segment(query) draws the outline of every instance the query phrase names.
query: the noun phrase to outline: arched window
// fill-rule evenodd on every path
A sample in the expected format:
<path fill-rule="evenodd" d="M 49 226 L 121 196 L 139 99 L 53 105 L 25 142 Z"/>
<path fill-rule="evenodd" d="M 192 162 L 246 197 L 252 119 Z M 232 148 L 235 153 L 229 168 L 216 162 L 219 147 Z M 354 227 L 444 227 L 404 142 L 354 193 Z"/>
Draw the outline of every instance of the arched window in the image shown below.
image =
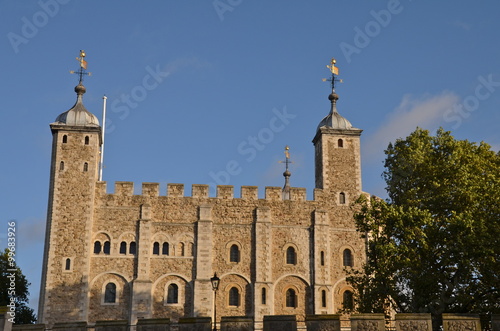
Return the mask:
<path fill-rule="evenodd" d="M 346 202 L 346 197 L 344 192 L 340 192 L 342 193 L 339 193 L 339 204 L 345 204 Z"/>
<path fill-rule="evenodd" d="M 350 249 L 345 249 L 343 252 L 343 266 L 347 266 L 352 267 L 354 263 L 352 253 Z"/>
<path fill-rule="evenodd" d="M 88 171 L 88 164 L 86 161 L 83 166 L 83 171 L 86 172 Z"/>
<path fill-rule="evenodd" d="M 94 244 L 94 254 L 99 254 L 101 251 L 101 242 L 99 241 L 95 241 Z"/>
<path fill-rule="evenodd" d="M 63 135 L 62 142 L 62 143 L 66 144 L 68 140 L 67 135 Z"/>
<path fill-rule="evenodd" d="M 64 161 L 61 161 L 59 166 L 59 170 L 62 171 L 64 170 Z"/>
<path fill-rule="evenodd" d="M 175 304 L 178 303 L 178 285 L 173 283 L 168 286 L 167 295 L 167 303 L 171 304 Z"/>
<path fill-rule="evenodd" d="M 346 290 L 343 294 L 343 307 L 346 309 L 350 309 L 351 311 L 354 307 L 353 292 Z"/>
<path fill-rule="evenodd" d="M 104 301 L 104 303 L 115 303 L 116 301 L 116 285 L 113 283 L 108 283 L 105 288 Z"/>
<path fill-rule="evenodd" d="M 293 308 L 297 307 L 297 296 L 294 289 L 288 289 L 286 292 L 286 307 L 293 307 Z"/>
<path fill-rule="evenodd" d="M 325 265 L 325 256 L 324 251 L 321 251 L 320 254 L 320 265 L 323 266 Z"/>
<path fill-rule="evenodd" d="M 286 262 L 287 264 L 291 264 L 295 265 L 297 261 L 296 260 L 296 254 L 295 249 L 291 246 L 287 248 L 286 255 Z"/>
<path fill-rule="evenodd" d="M 65 261 L 65 270 L 71 270 L 71 259 L 69 258 L 68 257 Z"/>
<path fill-rule="evenodd" d="M 159 244 L 158 242 L 154 242 L 153 247 L 153 255 L 159 255 Z"/>
<path fill-rule="evenodd" d="M 263 287 L 261 293 L 261 302 L 264 306 L 266 303 L 267 296 L 266 293 L 266 289 L 267 288 Z"/>
<path fill-rule="evenodd" d="M 89 136 L 85 136 L 85 140 L 84 141 L 85 145 L 89 145 Z"/>
<path fill-rule="evenodd" d="M 326 307 L 326 292 L 327 291 L 323 290 L 321 292 L 321 299 L 322 307 Z"/>
<path fill-rule="evenodd" d="M 343 140 L 342 139 L 338 139 L 338 146 L 339 148 L 343 148 Z"/>
<path fill-rule="evenodd" d="M 230 248 L 230 262 L 239 262 L 240 260 L 240 254 L 239 247 L 235 244 L 233 244 Z"/>
<path fill-rule="evenodd" d="M 168 242 L 164 242 L 162 246 L 162 255 L 169 255 L 169 244 Z"/>
<path fill-rule="evenodd" d="M 129 250 L 129 254 L 134 255 L 136 254 L 136 241 L 135 243 L 134 241 L 130 243 Z"/>
<path fill-rule="evenodd" d="M 185 248 L 184 242 L 183 244 L 182 242 L 178 244 L 178 249 L 179 247 L 178 254 L 179 256 L 183 256 L 185 255 L 185 251 L 184 246 Z"/>
<path fill-rule="evenodd" d="M 237 288 L 236 287 L 232 287 L 229 292 L 229 306 L 239 306 L 239 302 L 240 300 L 239 296 L 239 292 Z"/>
<path fill-rule="evenodd" d="M 123 240 L 120 244 L 120 248 L 119 253 L 122 254 L 126 254 L 127 250 L 127 243 L 124 241 Z"/>
<path fill-rule="evenodd" d="M 191 243 L 190 241 L 189 246 L 189 252 L 190 256 L 194 256 L 194 243 Z"/>
<path fill-rule="evenodd" d="M 111 242 L 108 241 L 104 242 L 103 249 L 103 253 L 109 255 L 110 253 L 110 243 Z"/>

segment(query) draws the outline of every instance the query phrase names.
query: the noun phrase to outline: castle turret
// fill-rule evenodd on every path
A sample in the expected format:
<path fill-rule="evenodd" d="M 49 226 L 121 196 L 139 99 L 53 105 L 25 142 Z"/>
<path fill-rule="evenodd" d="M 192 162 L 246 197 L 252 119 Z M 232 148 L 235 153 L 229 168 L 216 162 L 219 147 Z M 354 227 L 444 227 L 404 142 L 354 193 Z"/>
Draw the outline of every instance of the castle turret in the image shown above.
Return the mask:
<path fill-rule="evenodd" d="M 338 69 L 335 65 L 335 60 L 333 58 L 329 67 L 332 73 L 332 91 L 328 98 L 331 103 L 330 111 L 328 115 L 322 119 L 317 128 L 316 134 L 313 140 L 315 147 L 315 186 L 319 189 L 323 189 L 324 193 L 330 197 L 333 195 L 338 204 L 347 204 L 349 199 L 355 199 L 361 191 L 360 137 L 362 130 L 354 127 L 349 121 L 338 112 L 337 107 L 337 102 L 339 97 L 335 91 L 335 82 L 337 82 Z"/>
<path fill-rule="evenodd" d="M 89 254 L 91 249 L 88 244 L 92 226 L 95 186 L 97 181 L 100 150 L 102 140 L 101 129 L 97 117 L 88 111 L 83 104 L 83 94 L 87 91 L 82 83 L 82 77 L 85 73 L 86 63 L 83 59 L 85 54 L 82 50 L 81 54 L 80 82 L 75 88 L 77 99 L 73 107 L 56 118 L 55 122 L 50 124 L 53 138 L 48 209 L 39 312 L 39 322 L 53 324 L 57 315 L 58 323 L 63 315 L 69 320 L 86 320 L 88 284 Z"/>

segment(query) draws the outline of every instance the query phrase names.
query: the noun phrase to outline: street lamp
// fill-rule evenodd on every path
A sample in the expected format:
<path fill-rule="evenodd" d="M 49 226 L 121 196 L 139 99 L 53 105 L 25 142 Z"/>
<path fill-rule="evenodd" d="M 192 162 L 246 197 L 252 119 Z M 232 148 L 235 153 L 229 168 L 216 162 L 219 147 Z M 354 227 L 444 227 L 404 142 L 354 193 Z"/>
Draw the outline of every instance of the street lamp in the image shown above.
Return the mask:
<path fill-rule="evenodd" d="M 214 322 L 213 331 L 217 331 L 216 324 L 216 296 L 219 285 L 219 282 L 220 280 L 217 276 L 215 272 L 214 275 L 211 279 L 210 279 L 214 293 Z"/>

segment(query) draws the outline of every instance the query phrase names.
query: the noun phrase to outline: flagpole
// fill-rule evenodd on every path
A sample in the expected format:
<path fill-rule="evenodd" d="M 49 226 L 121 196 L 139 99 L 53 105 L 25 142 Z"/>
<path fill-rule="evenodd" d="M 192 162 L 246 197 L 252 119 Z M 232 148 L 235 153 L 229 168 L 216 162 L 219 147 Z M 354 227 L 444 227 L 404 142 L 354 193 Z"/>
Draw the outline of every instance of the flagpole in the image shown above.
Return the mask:
<path fill-rule="evenodd" d="M 105 133 L 106 109 L 106 102 L 107 98 L 104 94 L 103 99 L 103 105 L 102 124 L 102 138 L 101 153 L 100 158 L 99 177 L 99 181 L 102 181 L 103 166 L 104 166 L 103 162 L 104 150 Z"/>

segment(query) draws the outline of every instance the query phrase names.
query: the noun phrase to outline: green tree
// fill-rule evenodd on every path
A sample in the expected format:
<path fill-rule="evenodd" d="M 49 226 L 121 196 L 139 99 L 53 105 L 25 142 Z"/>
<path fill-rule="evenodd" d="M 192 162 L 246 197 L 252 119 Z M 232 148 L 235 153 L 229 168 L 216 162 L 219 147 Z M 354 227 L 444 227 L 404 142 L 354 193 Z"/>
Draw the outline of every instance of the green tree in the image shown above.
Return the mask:
<path fill-rule="evenodd" d="M 385 169 L 383 176 L 387 184 L 388 200 L 384 201 L 375 197 L 361 197 L 357 202 L 359 210 L 355 217 L 358 230 L 367 238 L 367 261 L 362 270 L 349 272 L 348 282 L 356 289 L 357 309 L 362 312 L 386 312 L 389 305 L 398 312 L 427 312 L 437 316 L 444 312 L 500 313 L 500 154 L 493 152 L 488 144 L 454 139 L 449 132 L 439 129 L 434 137 L 428 131 L 417 128 L 412 134 L 389 145 L 386 151 Z"/>
<path fill-rule="evenodd" d="M 9 249 L 5 249 L 3 253 L 0 256 L 0 306 L 6 306 L 11 305 L 11 298 L 15 300 L 15 324 L 33 324 L 36 320 L 33 309 L 27 306 L 29 302 L 28 298 L 29 294 L 28 288 L 30 284 L 21 270 L 12 259 L 9 262 Z"/>

